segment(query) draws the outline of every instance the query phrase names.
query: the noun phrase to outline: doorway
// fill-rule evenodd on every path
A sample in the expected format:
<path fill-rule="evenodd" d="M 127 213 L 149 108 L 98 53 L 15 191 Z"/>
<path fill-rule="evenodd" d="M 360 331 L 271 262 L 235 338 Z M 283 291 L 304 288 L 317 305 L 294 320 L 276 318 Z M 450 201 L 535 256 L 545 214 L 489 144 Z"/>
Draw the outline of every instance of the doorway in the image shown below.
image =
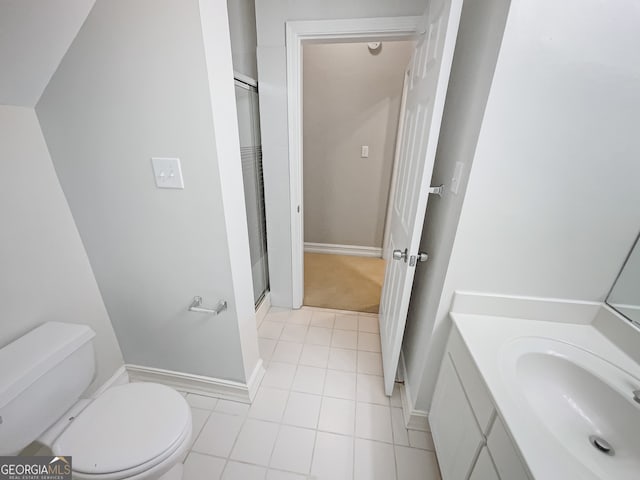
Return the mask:
<path fill-rule="evenodd" d="M 391 200 L 387 230 L 387 241 L 383 249 L 389 262 L 386 266 L 378 317 L 382 355 L 385 393 L 391 396 L 398 366 L 416 265 L 428 259 L 427 253 L 418 251 L 429 195 L 442 190 L 430 187 L 442 117 L 462 6 L 462 0 L 438 0 L 430 4 L 422 17 L 400 17 L 392 18 L 286 22 L 287 81 L 290 199 L 292 306 L 297 309 L 302 305 L 304 268 L 303 251 L 304 239 L 302 161 L 302 45 L 311 41 L 385 41 L 412 38 L 417 40 L 410 63 L 407 67 L 407 78 L 400 125 L 398 152 L 392 177 Z"/>
<path fill-rule="evenodd" d="M 324 43 L 308 42 L 302 45 L 302 145 L 304 249 L 304 288 L 303 305 L 308 306 L 371 313 L 378 313 L 386 263 L 382 257 L 385 228 L 406 67 L 409 63 L 415 47 L 415 41 L 406 39 L 370 42 L 357 41 Z"/>

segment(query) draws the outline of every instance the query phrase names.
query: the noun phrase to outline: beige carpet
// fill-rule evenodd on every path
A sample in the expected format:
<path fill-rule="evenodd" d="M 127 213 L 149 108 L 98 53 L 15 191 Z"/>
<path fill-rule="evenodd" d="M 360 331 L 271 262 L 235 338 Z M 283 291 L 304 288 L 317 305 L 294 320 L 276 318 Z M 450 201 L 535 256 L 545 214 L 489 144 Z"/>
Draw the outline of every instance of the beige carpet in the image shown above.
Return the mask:
<path fill-rule="evenodd" d="M 385 270 L 385 260 L 377 258 L 308 253 L 304 253 L 304 305 L 326 308 L 363 312 L 378 313 L 381 292 Z"/>

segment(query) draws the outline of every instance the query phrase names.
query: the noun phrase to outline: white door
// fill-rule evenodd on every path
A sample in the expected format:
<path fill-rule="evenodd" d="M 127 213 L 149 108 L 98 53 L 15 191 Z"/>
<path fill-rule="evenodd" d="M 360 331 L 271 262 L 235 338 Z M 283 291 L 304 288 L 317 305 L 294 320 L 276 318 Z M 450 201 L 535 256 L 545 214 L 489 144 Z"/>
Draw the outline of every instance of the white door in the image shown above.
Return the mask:
<path fill-rule="evenodd" d="M 403 130 L 400 138 L 397 172 L 394 180 L 388 248 L 394 255 L 386 251 L 388 260 L 380 304 L 380 329 L 385 389 L 387 396 L 392 393 L 406 321 L 421 233 L 425 215 L 438 138 L 463 0 L 434 0 L 425 13 L 425 32 L 420 36 L 410 64 L 406 100 L 403 116 Z"/>

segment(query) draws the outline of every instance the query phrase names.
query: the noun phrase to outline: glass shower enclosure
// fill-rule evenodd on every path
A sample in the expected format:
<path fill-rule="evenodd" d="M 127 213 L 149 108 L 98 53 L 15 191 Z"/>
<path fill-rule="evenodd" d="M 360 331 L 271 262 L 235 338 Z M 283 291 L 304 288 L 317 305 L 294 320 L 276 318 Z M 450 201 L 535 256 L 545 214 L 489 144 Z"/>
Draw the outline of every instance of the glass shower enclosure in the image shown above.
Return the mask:
<path fill-rule="evenodd" d="M 250 256 L 252 270 L 254 297 L 255 304 L 257 307 L 269 289 L 265 209 L 264 200 L 261 137 L 260 133 L 257 86 L 251 82 L 236 77 L 235 88 L 244 189 L 249 238 Z"/>

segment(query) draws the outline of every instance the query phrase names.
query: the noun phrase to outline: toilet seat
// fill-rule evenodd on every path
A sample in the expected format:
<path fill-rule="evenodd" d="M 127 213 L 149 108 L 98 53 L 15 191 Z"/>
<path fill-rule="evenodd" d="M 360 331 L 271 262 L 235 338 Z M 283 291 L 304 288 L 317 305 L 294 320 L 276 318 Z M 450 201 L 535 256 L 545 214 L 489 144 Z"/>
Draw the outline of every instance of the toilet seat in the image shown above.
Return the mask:
<path fill-rule="evenodd" d="M 135 477 L 151 470 L 157 470 L 159 465 L 173 457 L 191 438 L 191 412 L 186 400 L 177 392 L 169 387 L 152 383 L 131 383 L 110 388 L 97 398 L 73 420 L 69 426 L 53 443 L 52 450 L 55 455 L 71 455 L 74 478 L 102 480 L 117 480 Z"/>

